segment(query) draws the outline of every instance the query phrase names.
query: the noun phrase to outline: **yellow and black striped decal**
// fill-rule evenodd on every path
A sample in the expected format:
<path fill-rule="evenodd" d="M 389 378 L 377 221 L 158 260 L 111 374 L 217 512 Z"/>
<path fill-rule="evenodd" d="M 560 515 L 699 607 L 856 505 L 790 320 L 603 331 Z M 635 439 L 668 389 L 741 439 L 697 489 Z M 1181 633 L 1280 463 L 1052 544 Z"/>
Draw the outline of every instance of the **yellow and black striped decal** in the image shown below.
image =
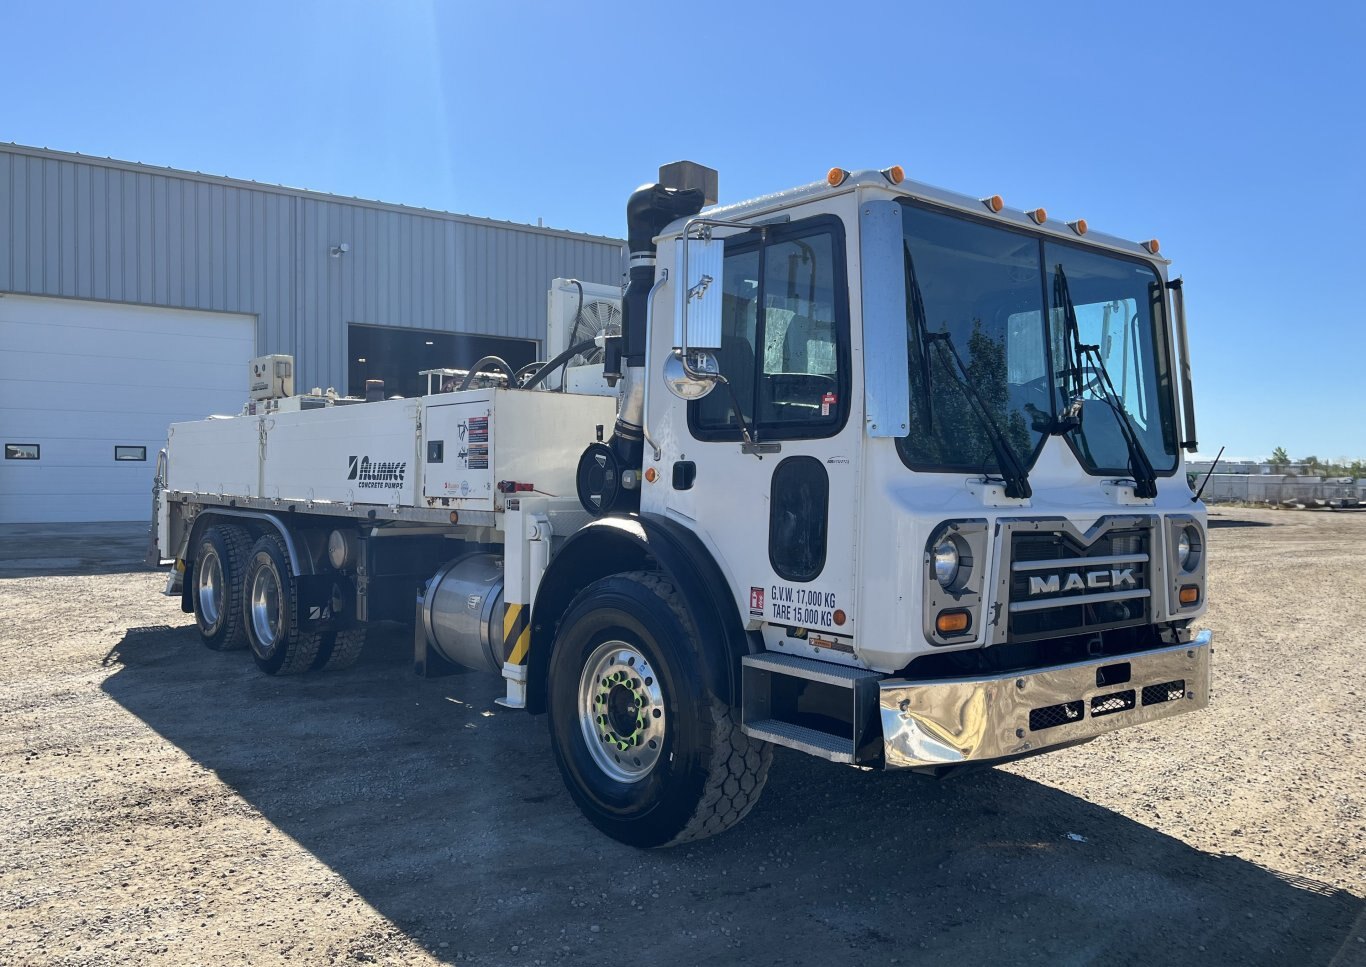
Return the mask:
<path fill-rule="evenodd" d="M 515 665 L 525 664 L 530 645 L 529 605 L 505 603 L 504 632 L 504 652 L 507 657 L 506 662 Z"/>

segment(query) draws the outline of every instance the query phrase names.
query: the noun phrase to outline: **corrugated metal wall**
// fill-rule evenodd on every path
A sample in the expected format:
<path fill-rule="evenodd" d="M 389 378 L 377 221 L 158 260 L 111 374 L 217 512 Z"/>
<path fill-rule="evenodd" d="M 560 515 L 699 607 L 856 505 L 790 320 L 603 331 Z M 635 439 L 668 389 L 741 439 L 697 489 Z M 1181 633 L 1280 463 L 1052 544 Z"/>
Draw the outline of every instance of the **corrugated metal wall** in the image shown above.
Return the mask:
<path fill-rule="evenodd" d="M 301 386 L 346 386 L 346 324 L 355 323 L 544 339 L 546 295 L 552 277 L 569 277 L 609 284 L 620 283 L 624 266 L 620 241 L 367 202 L 15 146 L 0 146 L 0 291 L 253 314 L 257 317 L 257 353 L 291 353 L 297 359 Z M 330 249 L 344 242 L 350 251 L 334 258 Z"/>

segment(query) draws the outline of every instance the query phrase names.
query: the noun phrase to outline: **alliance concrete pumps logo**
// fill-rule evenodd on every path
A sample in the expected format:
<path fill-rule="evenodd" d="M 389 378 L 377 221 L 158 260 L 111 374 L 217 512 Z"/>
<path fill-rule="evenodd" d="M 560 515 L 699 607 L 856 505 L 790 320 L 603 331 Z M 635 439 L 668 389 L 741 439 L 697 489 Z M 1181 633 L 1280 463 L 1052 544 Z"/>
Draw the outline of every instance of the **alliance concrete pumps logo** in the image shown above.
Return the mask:
<path fill-rule="evenodd" d="M 373 461 L 367 456 L 349 456 L 349 469 L 347 480 L 356 481 L 358 488 L 371 489 L 399 489 L 404 481 L 407 462 L 394 462 Z"/>

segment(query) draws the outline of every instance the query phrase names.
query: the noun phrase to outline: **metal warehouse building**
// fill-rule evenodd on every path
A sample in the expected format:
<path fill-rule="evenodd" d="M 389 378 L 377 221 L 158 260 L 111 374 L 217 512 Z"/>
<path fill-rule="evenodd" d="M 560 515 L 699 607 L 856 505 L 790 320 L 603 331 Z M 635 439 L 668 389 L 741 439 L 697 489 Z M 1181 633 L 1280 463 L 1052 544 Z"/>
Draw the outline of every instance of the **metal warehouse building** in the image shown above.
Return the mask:
<path fill-rule="evenodd" d="M 536 358 L 546 331 L 547 289 L 556 276 L 617 285 L 625 265 L 618 240 L 14 145 L 0 145 L 0 443 L 0 523 L 147 519 L 156 457 L 170 422 L 240 411 L 246 396 L 248 359 L 273 352 L 295 356 L 297 391 L 328 387 L 359 395 L 367 378 L 384 378 L 387 393 L 416 394 L 418 369 L 467 365 L 486 353 L 497 353 L 515 366 Z"/>

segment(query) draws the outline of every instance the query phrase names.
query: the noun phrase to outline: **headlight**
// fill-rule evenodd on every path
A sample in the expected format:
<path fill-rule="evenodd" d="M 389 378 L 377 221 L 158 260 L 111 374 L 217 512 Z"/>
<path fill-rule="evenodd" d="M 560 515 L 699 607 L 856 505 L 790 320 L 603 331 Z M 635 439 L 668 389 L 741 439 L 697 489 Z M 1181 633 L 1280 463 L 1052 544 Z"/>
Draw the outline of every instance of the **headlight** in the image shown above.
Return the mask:
<path fill-rule="evenodd" d="M 1198 533 L 1193 526 L 1186 526 L 1181 531 L 1178 539 L 1177 554 L 1178 565 L 1184 571 L 1192 571 L 1198 563 L 1200 546 Z"/>
<path fill-rule="evenodd" d="M 936 544 L 932 551 L 932 562 L 935 579 L 943 586 L 948 587 L 957 575 L 959 567 L 959 553 L 955 542 L 951 539 L 946 537 Z"/>

